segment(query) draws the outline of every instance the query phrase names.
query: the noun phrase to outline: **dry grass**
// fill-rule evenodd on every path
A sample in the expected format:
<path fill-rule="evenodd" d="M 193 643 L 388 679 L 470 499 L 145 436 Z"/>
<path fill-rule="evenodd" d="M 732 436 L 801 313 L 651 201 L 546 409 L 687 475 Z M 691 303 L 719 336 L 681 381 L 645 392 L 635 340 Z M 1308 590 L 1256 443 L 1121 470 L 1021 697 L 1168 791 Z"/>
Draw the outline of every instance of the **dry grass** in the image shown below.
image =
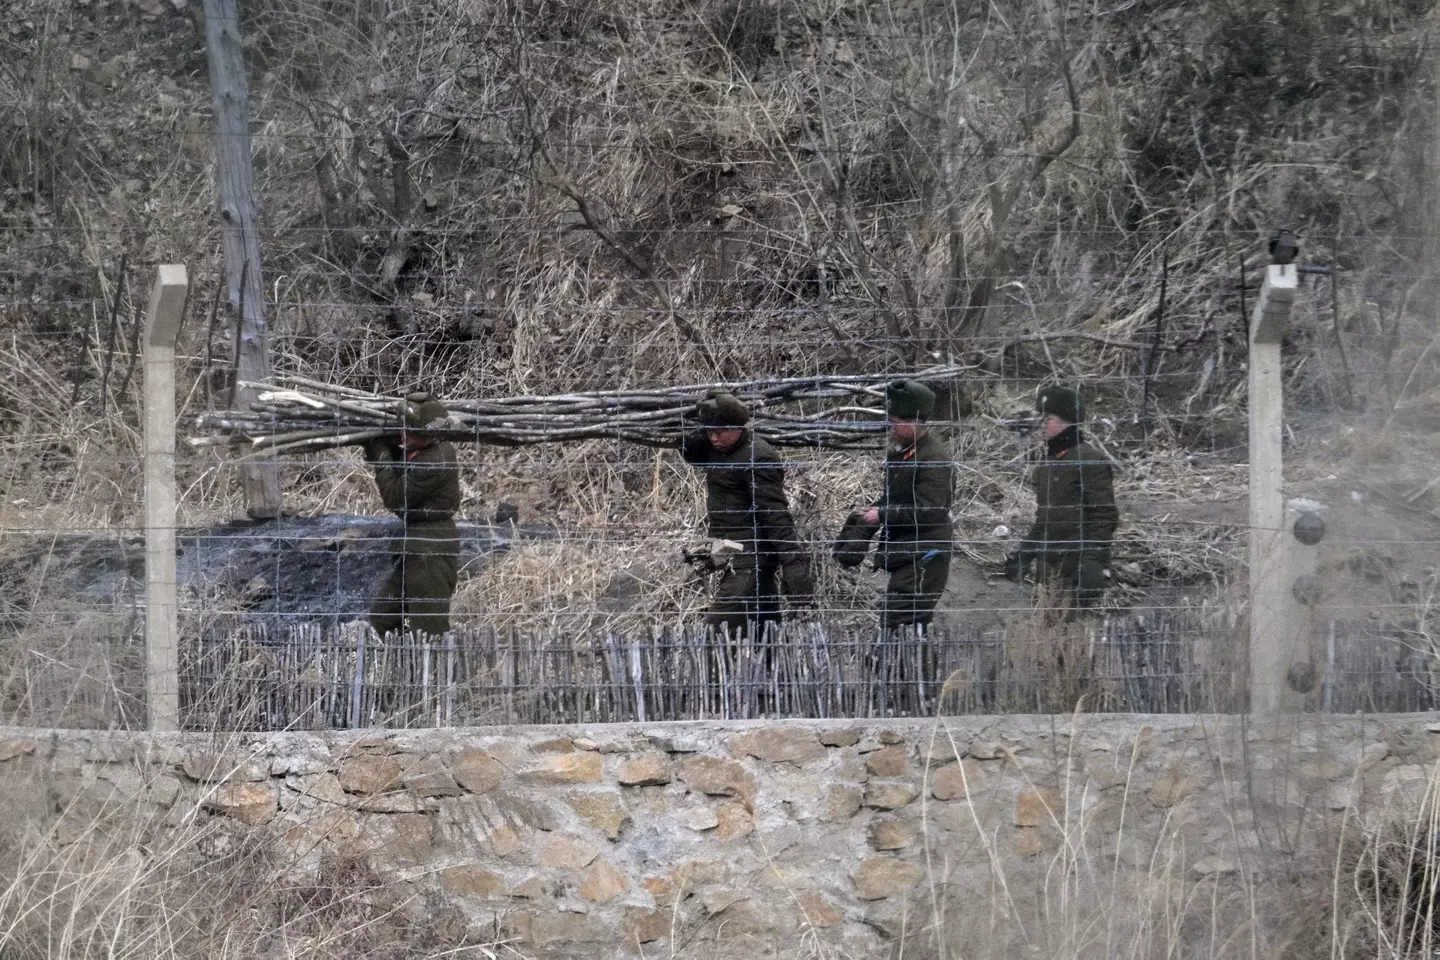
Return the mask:
<path fill-rule="evenodd" d="M 0 838 L 0 954 L 18 960 L 52 957 L 173 958 L 371 958 L 385 960 L 424 956 L 520 957 L 506 945 L 472 938 L 455 913 L 429 911 L 409 885 L 379 873 L 364 860 L 316 853 L 315 843 L 327 828 L 324 816 L 295 815 L 285 831 L 252 830 L 203 812 L 204 798 L 192 808 L 184 801 L 162 814 L 145 798 L 165 784 L 145 781 L 132 769 L 122 792 L 102 779 L 89 782 L 70 797 L 56 797 L 53 817 L 40 782 L 8 782 L 3 788 L 11 810 Z"/>

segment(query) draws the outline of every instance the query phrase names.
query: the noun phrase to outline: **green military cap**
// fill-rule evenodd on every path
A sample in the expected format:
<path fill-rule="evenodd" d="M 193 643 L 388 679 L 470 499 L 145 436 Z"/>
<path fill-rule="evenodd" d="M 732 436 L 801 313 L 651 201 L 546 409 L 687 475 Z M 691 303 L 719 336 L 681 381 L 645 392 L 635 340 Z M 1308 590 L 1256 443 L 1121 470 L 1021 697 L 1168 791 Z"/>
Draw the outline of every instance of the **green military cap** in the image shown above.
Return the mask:
<path fill-rule="evenodd" d="M 749 412 L 745 405 L 728 392 L 713 391 L 697 404 L 696 413 L 701 426 L 707 428 L 730 428 L 743 427 L 749 422 Z"/>
<path fill-rule="evenodd" d="M 448 416 L 448 412 L 442 403 L 426 392 L 415 392 L 408 395 L 401 404 L 401 413 L 407 427 L 418 429 L 429 427 Z"/>
<path fill-rule="evenodd" d="M 924 419 L 929 417 L 934 410 L 935 394 L 931 389 L 918 381 L 901 379 L 891 382 L 886 389 L 886 405 L 887 413 L 890 417 L 900 419 Z"/>
<path fill-rule="evenodd" d="M 1083 423 L 1085 414 L 1084 403 L 1077 389 L 1055 385 L 1047 385 L 1038 391 L 1035 404 L 1037 412 L 1043 415 L 1053 415 L 1071 424 Z"/>

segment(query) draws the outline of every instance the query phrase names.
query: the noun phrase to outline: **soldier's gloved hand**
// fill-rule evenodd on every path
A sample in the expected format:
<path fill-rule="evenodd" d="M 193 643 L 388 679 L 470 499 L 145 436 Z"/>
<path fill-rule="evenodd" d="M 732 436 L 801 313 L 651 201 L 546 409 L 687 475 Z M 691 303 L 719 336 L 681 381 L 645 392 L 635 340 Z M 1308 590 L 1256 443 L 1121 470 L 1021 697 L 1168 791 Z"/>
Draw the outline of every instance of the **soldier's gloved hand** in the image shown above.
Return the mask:
<path fill-rule="evenodd" d="M 1029 558 L 1024 555 L 1022 551 L 1016 550 L 1007 556 L 1004 563 L 1004 572 L 1007 579 L 1017 582 L 1023 579 Z"/>
<path fill-rule="evenodd" d="M 396 451 L 391 441 L 385 438 L 371 438 L 363 443 L 366 460 L 373 463 L 389 463 L 397 460 Z"/>

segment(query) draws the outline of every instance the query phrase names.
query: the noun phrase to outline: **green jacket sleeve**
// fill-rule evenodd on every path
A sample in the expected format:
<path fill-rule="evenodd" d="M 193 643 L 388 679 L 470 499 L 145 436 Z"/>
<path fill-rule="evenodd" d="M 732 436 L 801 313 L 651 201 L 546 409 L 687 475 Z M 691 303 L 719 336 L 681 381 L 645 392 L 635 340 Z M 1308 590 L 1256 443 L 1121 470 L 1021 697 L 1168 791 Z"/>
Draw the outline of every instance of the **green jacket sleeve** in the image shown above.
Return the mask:
<path fill-rule="evenodd" d="M 755 467 L 753 482 L 753 507 L 761 537 L 772 545 L 781 556 L 783 562 L 796 556 L 801 550 L 793 519 L 783 490 L 783 469 L 775 465 Z"/>
<path fill-rule="evenodd" d="M 1081 474 L 1084 509 L 1084 533 L 1086 542 L 1110 543 L 1119 524 L 1119 516 L 1114 496 L 1112 471 L 1106 463 L 1092 462 L 1084 465 Z"/>
<path fill-rule="evenodd" d="M 902 489 L 891 489 L 876 505 L 879 509 L 881 523 L 887 527 L 932 528 L 948 524 L 954 493 L 954 467 L 950 461 L 933 460 L 917 463 L 910 474 L 910 481 L 900 485 Z"/>
<path fill-rule="evenodd" d="M 1038 467 L 1034 475 L 1036 498 L 1036 515 L 1034 523 L 1020 547 L 1022 554 L 1039 555 L 1048 549 L 1081 550 L 1108 546 L 1118 525 L 1118 512 L 1114 500 L 1112 471 L 1109 465 L 1085 447 L 1078 447 L 1075 461 L 1048 461 Z"/>
<path fill-rule="evenodd" d="M 709 462 L 713 450 L 707 435 L 704 431 L 694 431 L 684 435 L 681 441 L 680 450 L 683 459 L 689 464 L 703 464 Z"/>

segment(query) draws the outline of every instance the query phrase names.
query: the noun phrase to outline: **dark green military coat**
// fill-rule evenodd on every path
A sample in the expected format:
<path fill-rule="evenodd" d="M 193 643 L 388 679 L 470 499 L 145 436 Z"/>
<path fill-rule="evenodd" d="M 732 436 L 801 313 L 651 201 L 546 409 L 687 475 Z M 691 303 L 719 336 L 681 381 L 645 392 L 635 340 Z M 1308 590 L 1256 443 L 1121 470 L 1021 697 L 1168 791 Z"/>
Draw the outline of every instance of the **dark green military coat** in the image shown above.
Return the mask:
<path fill-rule="evenodd" d="M 920 436 L 915 444 L 905 449 L 889 448 L 884 464 L 884 488 L 882 496 L 875 504 L 879 511 L 881 527 L 876 565 L 888 571 L 893 571 L 933 553 L 948 558 L 953 548 L 953 531 L 950 514 L 954 496 L 954 466 L 950 455 L 938 438 L 927 431 Z"/>
<path fill-rule="evenodd" d="M 409 629 L 434 634 L 448 632 L 450 602 L 458 580 L 459 535 L 453 517 L 460 504 L 461 494 L 455 447 L 444 440 L 407 454 L 387 442 L 368 445 L 367 456 L 375 467 L 376 484 L 384 504 L 403 521 L 403 534 L 390 543 L 395 566 L 379 590 L 371 614 L 371 623 L 379 633 Z"/>
<path fill-rule="evenodd" d="M 684 459 L 702 470 L 706 478 L 708 527 L 712 538 L 736 541 L 744 546 L 744 553 L 730 561 L 715 590 L 705 623 L 714 630 L 727 630 L 732 638 L 751 630 L 757 638 L 763 634 L 767 624 L 780 622 L 779 588 L 782 574 L 785 592 L 794 602 L 807 603 L 813 599 L 814 587 L 807 556 L 800 543 L 785 493 L 783 463 L 772 445 L 747 429 L 735 447 L 724 453 L 713 448 L 704 430 L 685 436 L 680 450 Z"/>
<path fill-rule="evenodd" d="M 1036 499 L 1036 519 L 1020 548 L 1027 558 L 1051 559 L 1060 554 L 1094 554 L 1108 563 L 1109 549 L 1119 518 L 1114 498 L 1112 472 L 1109 462 L 1097 449 L 1080 439 L 1077 431 L 1069 439 L 1062 435 L 1052 446 L 1046 459 L 1035 468 L 1032 478 Z"/>
<path fill-rule="evenodd" d="M 747 429 L 735 447 L 724 453 L 715 450 L 703 431 L 686 436 L 680 452 L 686 461 L 702 469 L 706 479 L 708 527 L 711 538 L 732 540 L 743 544 L 747 553 L 771 556 L 783 563 L 803 555 L 785 494 L 783 462 L 773 446 Z"/>

